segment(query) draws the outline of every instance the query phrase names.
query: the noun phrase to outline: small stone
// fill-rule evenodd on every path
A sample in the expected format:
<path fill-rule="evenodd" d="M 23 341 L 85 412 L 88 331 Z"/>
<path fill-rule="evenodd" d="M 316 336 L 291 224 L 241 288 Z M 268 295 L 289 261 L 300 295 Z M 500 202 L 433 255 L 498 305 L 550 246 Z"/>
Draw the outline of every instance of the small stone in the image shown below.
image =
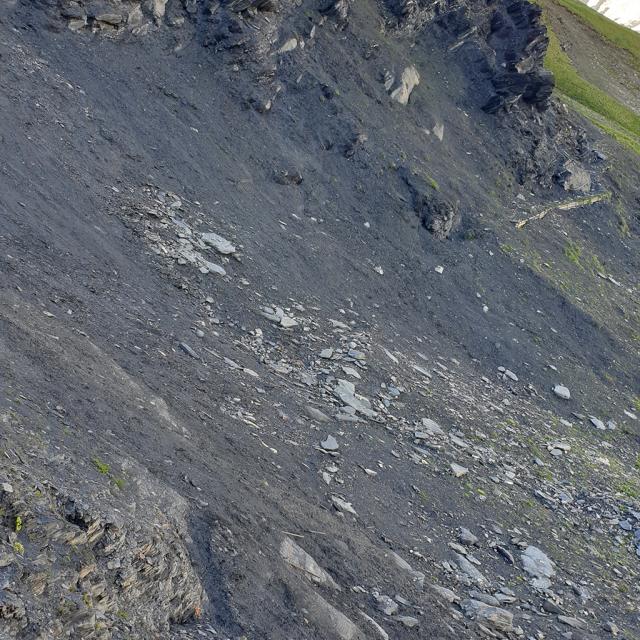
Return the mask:
<path fill-rule="evenodd" d="M 351 503 L 347 502 L 338 496 L 332 495 L 331 500 L 336 509 L 342 512 L 346 512 L 355 516 L 357 516 L 356 510 L 352 507 Z"/>
<path fill-rule="evenodd" d="M 479 541 L 478 537 L 474 535 L 471 531 L 461 526 L 458 536 L 458 540 L 463 544 L 468 546 L 472 546 L 476 545 Z"/>
<path fill-rule="evenodd" d="M 460 570 L 474 583 L 479 587 L 483 588 L 488 586 L 489 582 L 485 576 L 464 556 L 456 553 L 455 560 Z"/>
<path fill-rule="evenodd" d="M 284 328 L 291 328 L 297 326 L 298 326 L 298 322 L 294 319 L 290 317 L 285 315 L 280 320 L 280 325 Z"/>
<path fill-rule="evenodd" d="M 439 586 L 434 584 L 435 585 L 431 585 L 433 590 L 445 601 L 449 603 L 454 603 L 460 600 L 459 599 L 458 596 L 451 590 L 447 588 Z"/>
<path fill-rule="evenodd" d="M 316 420 L 319 422 L 329 422 L 330 418 L 320 410 L 308 404 L 305 408 L 307 415 L 314 420 Z"/>
<path fill-rule="evenodd" d="M 116 26 L 121 24 L 123 19 L 120 14 L 110 13 L 104 13 L 95 16 L 95 20 L 99 22 L 104 22 L 102 23 L 113 25 L 111 26 Z"/>
<path fill-rule="evenodd" d="M 606 430 L 606 426 L 603 421 L 598 418 L 594 416 L 590 416 L 589 419 L 593 426 L 595 426 L 598 430 L 602 430 L 602 431 Z"/>
<path fill-rule="evenodd" d="M 212 247 L 219 253 L 223 255 L 229 255 L 236 252 L 236 247 L 229 241 L 223 237 L 215 233 L 203 233 L 201 236 L 202 241 L 206 244 Z"/>
<path fill-rule="evenodd" d="M 293 37 L 284 42 L 284 44 L 278 49 L 277 53 L 281 54 L 293 51 L 298 47 L 298 42 L 297 38 Z"/>
<path fill-rule="evenodd" d="M 444 431 L 439 424 L 432 420 L 428 418 L 422 418 L 422 428 L 427 434 L 431 436 L 444 435 Z"/>
<path fill-rule="evenodd" d="M 462 477 L 468 473 L 468 468 L 462 466 L 456 463 L 451 463 L 450 468 L 452 472 L 456 478 Z"/>
<path fill-rule="evenodd" d="M 619 632 L 619 628 L 618 627 L 614 622 L 610 621 L 603 623 L 603 629 L 608 632 L 614 636 L 617 636 Z"/>
<path fill-rule="evenodd" d="M 417 618 L 410 616 L 396 616 L 394 619 L 401 623 L 408 628 L 414 628 L 419 626 L 419 621 Z"/>
<path fill-rule="evenodd" d="M 320 443 L 321 447 L 326 451 L 337 451 L 339 447 L 338 443 L 334 436 L 328 435 L 326 439 Z"/>
<path fill-rule="evenodd" d="M 478 600 L 470 599 L 462 602 L 460 606 L 467 616 L 486 626 L 502 632 L 508 632 L 512 630 L 513 614 L 506 610 L 495 606 L 492 606 Z"/>
<path fill-rule="evenodd" d="M 560 385 L 555 385 L 553 388 L 553 393 L 560 398 L 567 400 L 571 398 L 570 392 L 568 388 L 564 386 Z"/>
<path fill-rule="evenodd" d="M 391 616 L 398 612 L 400 606 L 392 598 L 386 595 L 381 595 L 376 597 L 377 604 L 377 608 L 381 611 L 386 615 Z"/>
<path fill-rule="evenodd" d="M 444 267 L 440 265 L 437 265 L 434 270 L 439 274 L 443 274 L 444 270 Z"/>
<path fill-rule="evenodd" d="M 558 621 L 561 623 L 571 627 L 585 631 L 589 628 L 586 622 L 578 618 L 561 615 L 558 615 Z"/>
<path fill-rule="evenodd" d="M 324 359 L 329 359 L 333 357 L 334 351 L 332 348 L 326 348 L 321 351 L 319 355 L 320 355 L 320 357 Z"/>
<path fill-rule="evenodd" d="M 188 344 L 184 342 L 180 342 L 179 345 L 182 350 L 190 356 L 196 359 L 199 358 L 197 354 Z"/>
<path fill-rule="evenodd" d="M 11 484 L 6 482 L 0 483 L 0 487 L 4 493 L 13 493 L 14 490 Z"/>

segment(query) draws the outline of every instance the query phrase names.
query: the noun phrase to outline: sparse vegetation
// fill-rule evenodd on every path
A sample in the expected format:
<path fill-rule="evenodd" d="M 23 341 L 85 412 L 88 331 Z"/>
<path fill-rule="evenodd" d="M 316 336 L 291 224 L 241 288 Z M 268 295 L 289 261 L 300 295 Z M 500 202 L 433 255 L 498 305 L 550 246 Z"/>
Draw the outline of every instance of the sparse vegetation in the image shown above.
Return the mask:
<path fill-rule="evenodd" d="M 97 457 L 92 460 L 92 461 L 98 472 L 104 475 L 108 474 L 110 469 L 110 465 L 104 462 Z"/>
<path fill-rule="evenodd" d="M 24 555 L 25 550 L 24 546 L 21 542 L 17 541 L 16 540 L 13 544 L 13 551 L 19 555 Z"/>
<path fill-rule="evenodd" d="M 575 242 L 569 241 L 565 246 L 564 250 L 564 254 L 568 260 L 577 266 L 581 266 L 581 262 L 582 250 L 580 246 Z"/>

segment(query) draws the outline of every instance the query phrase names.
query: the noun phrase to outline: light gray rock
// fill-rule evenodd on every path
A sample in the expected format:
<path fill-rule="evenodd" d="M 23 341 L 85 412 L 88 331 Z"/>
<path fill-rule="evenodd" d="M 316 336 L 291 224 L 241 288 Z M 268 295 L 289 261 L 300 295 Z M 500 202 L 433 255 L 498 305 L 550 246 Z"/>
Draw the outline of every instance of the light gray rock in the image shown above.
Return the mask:
<path fill-rule="evenodd" d="M 461 477 L 467 474 L 469 470 L 467 468 L 456 463 L 450 463 L 450 468 L 454 476 L 457 478 Z"/>
<path fill-rule="evenodd" d="M 407 66 L 402 73 L 399 81 L 396 86 L 391 86 L 390 95 L 391 99 L 402 105 L 407 105 L 411 94 L 413 90 L 420 82 L 420 76 L 415 66 Z"/>
<path fill-rule="evenodd" d="M 294 591 L 294 597 L 298 605 L 301 609 L 305 609 L 305 617 L 309 620 L 322 631 L 322 637 L 333 637 L 339 640 L 365 640 L 366 636 L 362 632 L 354 623 L 341 612 L 324 599 L 321 595 L 309 589 L 309 591 L 302 592 L 298 591 Z"/>
<path fill-rule="evenodd" d="M 417 618 L 410 616 L 395 616 L 395 620 L 399 622 L 408 628 L 414 628 L 419 626 L 419 621 Z"/>
<path fill-rule="evenodd" d="M 513 613 L 499 607 L 489 605 L 478 600 L 473 599 L 463 600 L 460 606 L 467 617 L 477 621 L 479 623 L 496 630 L 504 632 L 510 632 L 513 628 Z"/>
<path fill-rule="evenodd" d="M 469 530 L 461 526 L 458 536 L 458 540 L 463 544 L 469 546 L 474 546 L 479 542 L 479 538 L 476 536 Z"/>
<path fill-rule="evenodd" d="M 281 557 L 290 565 L 303 572 L 309 580 L 317 584 L 328 586 L 336 590 L 340 590 L 340 587 L 326 571 L 320 567 L 313 557 L 306 552 L 289 537 L 285 537 L 281 543 L 280 552 Z"/>
<path fill-rule="evenodd" d="M 351 407 L 357 412 L 367 417 L 374 417 L 377 413 L 372 410 L 370 401 L 366 398 L 355 393 L 355 384 L 343 379 L 338 379 L 334 391 L 334 395 L 340 399 L 344 404 Z"/>
<path fill-rule="evenodd" d="M 521 555 L 524 570 L 533 578 L 532 583 L 536 588 L 543 589 L 549 588 L 551 584 L 550 578 L 555 575 L 555 566 L 552 560 L 541 550 L 533 545 L 529 545 Z"/>
<path fill-rule="evenodd" d="M 558 615 L 557 619 L 560 623 L 573 628 L 578 629 L 585 631 L 589 628 L 587 623 L 585 621 L 578 618 L 562 615 Z"/>
<path fill-rule="evenodd" d="M 338 443 L 334 436 L 328 435 L 325 440 L 321 441 L 320 445 L 324 450 L 329 451 L 338 451 L 339 447 Z"/>
<path fill-rule="evenodd" d="M 458 596 L 450 589 L 437 585 L 433 584 L 431 586 L 435 593 L 444 601 L 452 604 L 460 600 Z"/>
<path fill-rule="evenodd" d="M 380 595 L 375 598 L 377 603 L 376 607 L 386 615 L 391 616 L 397 613 L 399 609 L 398 603 L 389 596 L 385 595 Z"/>
<path fill-rule="evenodd" d="M 599 430 L 605 431 L 607 428 L 603 421 L 598 418 L 594 416 L 590 416 L 589 419 L 593 426 L 594 426 Z"/>
<path fill-rule="evenodd" d="M 223 255 L 229 255 L 236 252 L 236 248 L 230 241 L 215 233 L 211 232 L 209 233 L 203 233 L 201 236 L 202 241 L 207 245 L 212 247 L 219 253 Z"/>
<path fill-rule="evenodd" d="M 557 384 L 553 387 L 553 391 L 555 395 L 563 399 L 568 400 L 571 398 L 570 392 L 568 388 L 562 385 Z"/>
<path fill-rule="evenodd" d="M 414 581 L 421 590 L 424 586 L 425 574 L 418 570 L 414 569 L 411 565 L 395 552 L 391 551 L 390 555 L 396 567 L 409 574 Z"/>
<path fill-rule="evenodd" d="M 320 410 L 308 404 L 305 408 L 306 414 L 311 418 L 319 422 L 329 422 L 330 418 Z"/>
<path fill-rule="evenodd" d="M 347 502 L 338 496 L 332 495 L 331 500 L 333 504 L 339 511 L 349 513 L 357 517 L 357 513 L 352 506 L 351 503 Z"/>
<path fill-rule="evenodd" d="M 431 436 L 444 435 L 444 431 L 440 425 L 436 422 L 429 418 L 422 418 L 422 431 Z"/>
<path fill-rule="evenodd" d="M 371 617 L 363 611 L 359 611 L 360 615 L 374 628 L 379 636 L 384 640 L 389 640 L 389 636 L 385 630 Z"/>
<path fill-rule="evenodd" d="M 489 586 L 489 581 L 466 557 L 460 554 L 455 554 L 455 561 L 462 573 L 469 578 L 469 580 L 478 586 L 483 588 Z"/>

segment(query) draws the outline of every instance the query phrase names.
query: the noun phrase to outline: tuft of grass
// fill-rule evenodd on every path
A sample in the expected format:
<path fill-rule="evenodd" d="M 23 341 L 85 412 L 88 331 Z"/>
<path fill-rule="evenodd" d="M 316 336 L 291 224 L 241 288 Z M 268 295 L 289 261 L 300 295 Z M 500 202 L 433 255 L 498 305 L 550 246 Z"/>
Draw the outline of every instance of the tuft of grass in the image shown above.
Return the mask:
<path fill-rule="evenodd" d="M 619 484 L 617 488 L 618 491 L 627 497 L 632 499 L 636 499 L 640 498 L 640 488 L 636 484 L 629 481 L 627 481 Z"/>
<path fill-rule="evenodd" d="M 564 254 L 567 259 L 571 262 L 577 266 L 581 266 L 580 262 L 582 254 L 582 250 L 580 246 L 575 242 L 569 241 L 565 246 L 564 250 Z"/>
<path fill-rule="evenodd" d="M 92 461 L 98 472 L 104 475 L 108 474 L 110 469 L 110 465 L 104 462 L 97 457 L 95 457 Z"/>
<path fill-rule="evenodd" d="M 22 530 L 23 526 L 23 522 L 22 518 L 19 514 L 15 519 L 15 524 L 14 526 L 15 532 L 19 532 Z"/>
<path fill-rule="evenodd" d="M 25 550 L 24 546 L 21 542 L 17 541 L 16 540 L 13 544 L 13 549 L 16 554 L 20 555 L 24 555 Z"/>
<path fill-rule="evenodd" d="M 123 489 L 125 485 L 125 481 L 124 479 L 119 477 L 112 478 L 115 485 L 116 485 L 118 489 L 123 490 Z"/>

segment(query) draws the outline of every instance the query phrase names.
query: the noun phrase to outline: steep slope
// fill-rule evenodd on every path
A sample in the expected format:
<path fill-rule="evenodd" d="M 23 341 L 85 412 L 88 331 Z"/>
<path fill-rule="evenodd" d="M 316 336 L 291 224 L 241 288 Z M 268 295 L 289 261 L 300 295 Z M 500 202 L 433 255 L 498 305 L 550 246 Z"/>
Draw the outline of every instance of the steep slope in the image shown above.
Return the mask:
<path fill-rule="evenodd" d="M 627 0 L 582 0 L 586 5 L 604 15 L 610 19 L 626 27 L 639 31 L 640 29 L 640 7 Z"/>
<path fill-rule="evenodd" d="M 3 453 L 0 632 L 8 637 L 472 638 L 485 636 L 538 637 L 639 636 L 638 601 L 640 320 L 638 293 L 638 166 L 636 157 L 549 97 L 553 81 L 542 65 L 547 40 L 538 9 L 525 1 L 475 2 L 181 2 L 9 2 L 1 7 L 2 108 L 0 174 L 2 449 Z"/>

